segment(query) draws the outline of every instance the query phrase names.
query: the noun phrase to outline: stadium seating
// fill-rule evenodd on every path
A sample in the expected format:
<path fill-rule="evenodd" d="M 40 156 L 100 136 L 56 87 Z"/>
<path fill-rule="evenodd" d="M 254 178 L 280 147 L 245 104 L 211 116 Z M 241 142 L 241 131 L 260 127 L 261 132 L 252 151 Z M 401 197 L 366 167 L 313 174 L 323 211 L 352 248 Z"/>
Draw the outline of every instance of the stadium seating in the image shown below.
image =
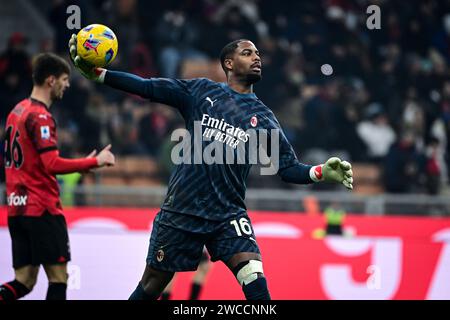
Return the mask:
<path fill-rule="evenodd" d="M 382 176 L 381 178 L 382 173 L 380 167 L 374 164 L 366 163 L 353 163 L 354 183 L 354 192 L 362 194 L 379 194 L 383 193 Z"/>

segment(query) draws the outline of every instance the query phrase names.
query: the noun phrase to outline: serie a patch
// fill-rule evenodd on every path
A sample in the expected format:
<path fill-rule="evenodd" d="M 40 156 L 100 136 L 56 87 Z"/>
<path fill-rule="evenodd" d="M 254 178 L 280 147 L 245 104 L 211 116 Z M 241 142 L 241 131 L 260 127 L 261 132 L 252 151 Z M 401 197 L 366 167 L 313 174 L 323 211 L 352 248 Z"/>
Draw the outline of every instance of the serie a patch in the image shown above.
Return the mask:
<path fill-rule="evenodd" d="M 41 126 L 40 129 L 41 134 L 41 138 L 46 140 L 50 139 L 50 131 L 49 126 Z"/>

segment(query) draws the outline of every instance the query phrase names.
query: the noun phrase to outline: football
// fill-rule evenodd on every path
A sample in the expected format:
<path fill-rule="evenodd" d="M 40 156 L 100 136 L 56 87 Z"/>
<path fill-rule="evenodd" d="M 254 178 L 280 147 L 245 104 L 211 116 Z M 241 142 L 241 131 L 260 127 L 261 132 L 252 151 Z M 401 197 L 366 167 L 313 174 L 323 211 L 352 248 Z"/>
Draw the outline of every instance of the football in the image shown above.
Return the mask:
<path fill-rule="evenodd" d="M 84 60 L 97 67 L 104 67 L 110 64 L 116 57 L 118 50 L 118 43 L 117 38 L 113 31 L 107 26 L 99 24 L 91 24 L 81 29 L 77 35 L 77 54 Z"/>

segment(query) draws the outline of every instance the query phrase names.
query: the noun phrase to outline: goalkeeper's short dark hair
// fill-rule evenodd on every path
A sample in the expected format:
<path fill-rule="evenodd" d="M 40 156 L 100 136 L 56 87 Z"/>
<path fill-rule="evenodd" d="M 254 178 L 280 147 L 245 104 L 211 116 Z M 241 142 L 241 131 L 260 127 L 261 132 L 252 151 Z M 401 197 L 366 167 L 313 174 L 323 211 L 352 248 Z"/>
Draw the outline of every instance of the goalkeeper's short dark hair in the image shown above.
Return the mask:
<path fill-rule="evenodd" d="M 68 62 L 59 56 L 55 54 L 51 53 L 42 53 L 34 57 L 32 65 L 32 73 L 33 83 L 36 85 L 43 85 L 46 79 L 50 76 L 60 77 L 62 74 L 66 74 L 70 75 L 70 66 Z"/>
<path fill-rule="evenodd" d="M 250 41 L 251 40 L 243 39 L 238 39 L 240 40 L 236 40 L 229 43 L 223 47 L 220 53 L 220 60 L 222 68 L 227 75 L 228 71 L 225 67 L 224 62 L 224 61 L 232 55 L 238 46 L 240 42 L 246 41 Z"/>

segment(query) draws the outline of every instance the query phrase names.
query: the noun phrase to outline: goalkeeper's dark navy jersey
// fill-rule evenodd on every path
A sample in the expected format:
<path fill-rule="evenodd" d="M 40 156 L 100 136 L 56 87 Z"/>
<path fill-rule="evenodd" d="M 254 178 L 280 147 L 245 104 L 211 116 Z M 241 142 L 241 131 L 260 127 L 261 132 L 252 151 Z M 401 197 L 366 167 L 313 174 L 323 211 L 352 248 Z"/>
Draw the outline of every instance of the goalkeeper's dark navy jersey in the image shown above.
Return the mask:
<path fill-rule="evenodd" d="M 129 88 L 125 84 L 120 87 L 130 92 L 137 92 L 153 101 L 169 105 L 178 109 L 183 116 L 188 134 L 181 138 L 172 153 L 178 157 L 177 164 L 170 178 L 167 196 L 161 208 L 168 211 L 200 217 L 204 219 L 220 221 L 247 210 L 245 204 L 246 179 L 252 165 L 249 160 L 249 148 L 252 141 L 248 129 L 266 129 L 270 139 L 271 129 L 278 129 L 279 143 L 279 171 L 300 163 L 282 131 L 279 123 L 271 110 L 260 101 L 254 93 L 241 94 L 233 90 L 225 83 L 218 83 L 205 78 L 187 80 L 152 78 L 140 82 L 140 88 Z M 209 154 L 223 159 L 222 163 L 205 163 L 204 154 Z M 241 148 L 245 148 L 245 163 L 238 162 L 237 152 Z M 234 155 L 234 163 L 227 163 L 227 154 L 230 150 Z M 108 82 L 108 72 L 104 82 L 114 86 L 112 78 Z M 223 156 L 218 155 L 221 148 Z M 186 148 L 181 148 L 183 141 Z M 179 162 L 182 154 L 184 160 Z"/>
<path fill-rule="evenodd" d="M 162 208 L 169 211 L 193 215 L 212 220 L 224 220 L 247 209 L 244 202 L 247 177 L 251 168 L 249 150 L 251 136 L 245 132 L 249 129 L 267 129 L 270 136 L 270 129 L 281 129 L 279 124 L 271 110 L 260 101 L 254 93 L 248 94 L 240 94 L 231 89 L 227 84 L 214 82 L 207 79 L 179 80 L 154 79 L 150 80 L 153 87 L 153 100 L 172 105 L 178 108 L 183 116 L 190 138 L 186 140 L 189 144 L 190 157 L 185 157 L 181 164 L 177 165 L 169 181 L 168 193 Z M 280 169 L 292 166 L 298 162 L 295 153 L 285 137 L 281 132 L 280 137 Z M 223 149 L 222 164 L 213 163 L 208 165 L 208 155 L 217 156 L 218 152 L 210 151 L 217 148 L 218 143 Z M 241 144 L 245 146 L 245 164 L 239 164 L 237 153 L 242 148 Z M 234 160 L 227 164 L 226 154 L 231 151 L 234 155 Z M 207 147 L 214 142 L 215 146 Z M 201 140 L 202 148 L 199 148 Z"/>

